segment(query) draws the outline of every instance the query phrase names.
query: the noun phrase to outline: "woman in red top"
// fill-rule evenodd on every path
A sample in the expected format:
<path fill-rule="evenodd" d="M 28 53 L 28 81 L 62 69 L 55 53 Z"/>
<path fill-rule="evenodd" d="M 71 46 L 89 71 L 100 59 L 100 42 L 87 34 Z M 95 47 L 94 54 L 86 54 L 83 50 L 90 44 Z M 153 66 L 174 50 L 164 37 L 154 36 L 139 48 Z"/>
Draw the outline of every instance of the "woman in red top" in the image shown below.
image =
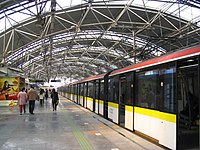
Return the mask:
<path fill-rule="evenodd" d="M 25 91 L 25 88 L 23 88 L 22 91 L 21 90 L 18 94 L 18 102 L 20 109 L 20 115 L 22 115 L 22 106 L 24 110 L 24 113 L 26 113 L 26 105 L 27 99 L 27 95 Z"/>

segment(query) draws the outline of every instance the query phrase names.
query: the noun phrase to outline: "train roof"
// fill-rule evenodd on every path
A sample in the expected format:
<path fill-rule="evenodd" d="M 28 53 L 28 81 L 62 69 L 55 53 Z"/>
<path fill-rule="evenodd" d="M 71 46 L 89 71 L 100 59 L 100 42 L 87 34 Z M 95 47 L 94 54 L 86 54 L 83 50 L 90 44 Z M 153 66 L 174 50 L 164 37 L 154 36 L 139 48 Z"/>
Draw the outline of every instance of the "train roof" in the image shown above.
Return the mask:
<path fill-rule="evenodd" d="M 71 83 L 72 84 L 81 83 L 94 80 L 99 79 L 103 79 L 106 74 L 101 74 L 99 75 L 93 76 L 86 78 L 82 80 Z"/>
<path fill-rule="evenodd" d="M 143 62 L 126 67 L 121 69 L 115 70 L 109 75 L 111 76 L 127 72 L 136 70 L 141 69 L 143 68 L 152 66 L 162 64 L 169 62 L 170 62 L 184 58 L 198 55 L 200 54 L 200 45 L 199 45 L 195 47 L 192 47 L 176 52 L 161 56 L 161 57 L 154 58 Z"/>

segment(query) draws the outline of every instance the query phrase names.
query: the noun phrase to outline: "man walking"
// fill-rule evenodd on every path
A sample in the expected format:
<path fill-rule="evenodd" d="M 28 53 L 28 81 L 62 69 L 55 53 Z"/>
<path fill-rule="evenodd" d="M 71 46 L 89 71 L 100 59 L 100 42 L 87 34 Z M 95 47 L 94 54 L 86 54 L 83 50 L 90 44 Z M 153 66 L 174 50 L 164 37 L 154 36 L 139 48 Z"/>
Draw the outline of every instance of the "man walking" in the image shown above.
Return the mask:
<path fill-rule="evenodd" d="M 33 113 L 35 105 L 35 101 L 38 97 L 37 93 L 36 92 L 36 91 L 32 85 L 31 87 L 27 94 L 27 98 L 29 102 L 29 113 L 33 115 L 35 113 Z"/>
<path fill-rule="evenodd" d="M 55 112 L 59 101 L 58 93 L 56 92 L 54 88 L 53 87 L 51 95 L 53 108 L 53 112 L 55 109 Z"/>

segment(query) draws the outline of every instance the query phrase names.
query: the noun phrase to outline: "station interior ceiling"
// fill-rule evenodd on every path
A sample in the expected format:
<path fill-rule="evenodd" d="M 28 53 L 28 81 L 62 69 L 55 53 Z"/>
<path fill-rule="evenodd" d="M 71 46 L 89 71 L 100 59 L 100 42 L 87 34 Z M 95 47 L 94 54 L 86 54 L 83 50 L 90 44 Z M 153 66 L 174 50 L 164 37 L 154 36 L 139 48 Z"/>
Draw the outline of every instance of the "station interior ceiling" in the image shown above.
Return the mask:
<path fill-rule="evenodd" d="M 51 79 L 62 78 L 73 80 L 80 80 L 87 77 L 108 72 L 115 69 L 119 69 L 149 59 L 190 47 L 200 44 L 200 2 L 197 0 L 67 0 L 68 4 L 64 5 L 62 0 L 0 0 L 0 22 L 1 26 L 0 33 L 0 55 L 1 67 L 9 67 L 16 68 L 22 71 L 25 77 L 33 79 L 41 79 L 47 81 Z"/>

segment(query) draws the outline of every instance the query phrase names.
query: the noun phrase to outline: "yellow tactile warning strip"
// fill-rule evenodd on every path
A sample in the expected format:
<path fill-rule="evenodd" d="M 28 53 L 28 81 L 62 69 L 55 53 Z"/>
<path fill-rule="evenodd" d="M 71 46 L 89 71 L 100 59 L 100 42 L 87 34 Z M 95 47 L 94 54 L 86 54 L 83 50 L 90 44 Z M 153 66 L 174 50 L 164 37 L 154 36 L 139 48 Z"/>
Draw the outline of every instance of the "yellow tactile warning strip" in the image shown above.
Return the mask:
<path fill-rule="evenodd" d="M 111 126 L 111 128 L 116 129 L 121 128 L 117 125 L 113 125 L 115 126 Z"/>
<path fill-rule="evenodd" d="M 106 128 L 106 126 L 104 125 L 99 125 L 99 128 Z"/>
<path fill-rule="evenodd" d="M 69 116 L 67 111 L 62 111 L 64 112 L 64 116 L 66 120 L 66 121 L 69 125 L 75 138 L 80 145 L 83 150 L 94 150 L 93 146 L 92 145 L 89 141 L 80 130 L 76 125 L 71 117 Z"/>
<path fill-rule="evenodd" d="M 86 140 L 90 140 L 90 136 L 92 139 L 93 137 L 98 138 L 95 136 L 103 135 L 99 137 L 97 137 L 101 139 L 103 137 L 108 137 L 110 138 L 110 135 L 113 135 L 117 133 L 121 135 L 128 140 L 134 144 L 132 146 L 132 143 L 129 149 L 129 145 L 125 145 L 126 148 L 124 148 L 124 145 L 122 145 L 118 143 L 116 144 L 115 140 L 112 138 L 113 140 L 110 144 L 111 147 L 108 148 L 108 150 L 134 149 L 136 147 L 137 150 L 139 146 L 140 148 L 145 150 L 149 149 L 150 146 L 152 150 L 153 149 L 161 149 L 156 147 L 158 146 L 153 146 L 149 143 L 143 145 L 145 142 L 141 144 L 140 141 L 141 143 L 140 139 L 136 138 L 136 139 L 129 135 L 129 130 L 128 132 L 127 130 L 128 134 L 125 132 L 123 131 L 126 129 L 121 129 L 121 127 L 110 121 L 105 119 L 102 117 L 92 112 L 85 108 L 75 104 L 75 105 L 67 105 L 66 109 L 64 105 L 63 104 L 63 109 L 61 108 L 63 110 L 67 110 L 67 111 L 72 113 L 75 112 L 75 115 L 73 114 L 75 117 L 78 111 L 72 107 L 75 106 L 80 109 L 88 115 L 92 117 L 104 125 L 100 125 L 97 123 L 94 124 L 92 121 L 87 122 L 82 122 L 82 124 L 80 124 L 83 128 L 87 130 L 82 131 L 82 134 L 87 135 L 86 137 L 86 139 L 88 135 L 88 139 Z M 94 148 L 96 148 L 97 144 L 95 143 L 98 141 L 95 141 L 93 147 Z M 74 104 L 74 103 L 70 101 L 72 103 L 70 104 Z M 70 113 L 67 114 L 70 115 Z M 88 126 L 89 128 L 86 127 Z M 94 140 L 96 140 L 95 138 Z M 133 108 L 132 109 L 133 111 Z M 75 111 L 72 111 L 73 110 Z M 81 127 L 80 128 L 81 130 Z"/>

